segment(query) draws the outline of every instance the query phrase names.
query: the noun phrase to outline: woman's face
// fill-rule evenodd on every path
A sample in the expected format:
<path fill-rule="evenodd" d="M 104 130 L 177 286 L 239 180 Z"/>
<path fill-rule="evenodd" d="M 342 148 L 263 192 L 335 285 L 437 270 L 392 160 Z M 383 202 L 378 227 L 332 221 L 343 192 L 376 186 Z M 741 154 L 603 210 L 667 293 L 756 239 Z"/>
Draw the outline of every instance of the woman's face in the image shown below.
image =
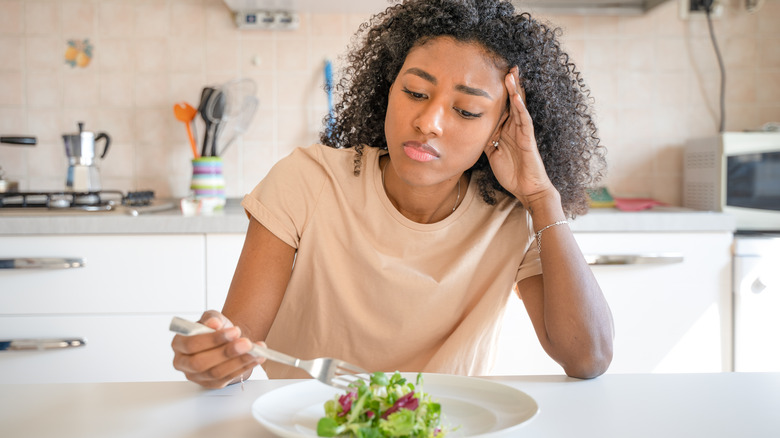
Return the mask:
<path fill-rule="evenodd" d="M 439 37 L 411 49 L 397 77 L 391 86 L 385 124 L 385 135 L 394 170 L 407 184 L 418 186 L 434 185 L 457 177 L 475 164 L 486 146 L 495 136 L 506 106 L 507 94 L 503 81 L 508 69 L 499 68 L 483 47 L 475 43 L 463 43 L 448 37 Z"/>

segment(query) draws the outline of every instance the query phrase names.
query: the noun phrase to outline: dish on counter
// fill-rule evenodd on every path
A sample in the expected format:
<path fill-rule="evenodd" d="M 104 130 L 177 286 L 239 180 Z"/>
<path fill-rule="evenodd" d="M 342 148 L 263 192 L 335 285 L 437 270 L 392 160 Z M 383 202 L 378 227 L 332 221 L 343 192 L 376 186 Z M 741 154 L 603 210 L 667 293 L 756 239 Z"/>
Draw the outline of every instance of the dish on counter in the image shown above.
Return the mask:
<path fill-rule="evenodd" d="M 478 378 L 441 374 L 423 374 L 425 391 L 441 403 L 443 424 L 459 427 L 447 437 L 508 437 L 534 417 L 539 411 L 536 401 L 524 392 L 500 383 Z M 257 398 L 252 406 L 252 416 L 270 431 L 284 438 L 304 438 L 317 437 L 316 429 L 318 420 L 324 415 L 324 403 L 343 391 L 314 380 L 291 384 L 271 391 Z M 404 377 L 414 382 L 417 373 L 402 373 Z"/>

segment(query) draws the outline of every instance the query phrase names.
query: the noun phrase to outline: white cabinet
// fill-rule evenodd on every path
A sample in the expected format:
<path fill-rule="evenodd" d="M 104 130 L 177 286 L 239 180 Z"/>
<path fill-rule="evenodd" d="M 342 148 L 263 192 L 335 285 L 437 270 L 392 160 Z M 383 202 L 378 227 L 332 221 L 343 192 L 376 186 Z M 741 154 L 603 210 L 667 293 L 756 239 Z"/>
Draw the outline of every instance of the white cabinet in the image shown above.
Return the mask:
<path fill-rule="evenodd" d="M 222 310 L 245 239 L 245 234 L 233 233 L 225 233 L 221 234 L 206 234 L 207 257 L 206 261 L 207 271 L 207 309 Z"/>
<path fill-rule="evenodd" d="M 79 235 L 57 236 L 0 236 L 0 258 L 65 257 L 84 259 L 84 266 L 67 269 L 0 269 L 0 339 L 61 338 L 84 338 L 86 346 L 34 351 L 0 351 L 0 383 L 29 382 L 137 381 L 184 379 L 171 366 L 170 334 L 167 329 L 171 316 L 197 317 L 204 310 L 206 303 L 205 278 L 205 235 Z"/>
<path fill-rule="evenodd" d="M 683 258 L 680 262 L 601 265 L 591 266 L 611 308 L 615 325 L 614 356 L 609 373 L 696 372 L 718 372 L 731 370 L 731 271 L 732 261 L 731 248 L 733 237 L 730 232 L 693 232 L 679 233 L 644 232 L 640 233 L 574 233 L 584 255 L 633 256 L 648 256 L 643 262 L 652 262 L 653 258 L 678 255 Z M 508 309 L 495 374 L 562 374 L 562 368 L 549 358 L 539 345 L 521 301 L 513 298 Z"/>

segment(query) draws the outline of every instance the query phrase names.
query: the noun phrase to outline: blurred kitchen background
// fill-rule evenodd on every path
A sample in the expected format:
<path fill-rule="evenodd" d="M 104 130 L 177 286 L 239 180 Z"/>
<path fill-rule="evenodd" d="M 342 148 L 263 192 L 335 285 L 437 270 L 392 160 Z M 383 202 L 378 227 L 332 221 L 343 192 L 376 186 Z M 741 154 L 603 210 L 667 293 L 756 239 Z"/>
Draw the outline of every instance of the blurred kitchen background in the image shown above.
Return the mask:
<path fill-rule="evenodd" d="M 202 88 L 240 77 L 252 78 L 258 85 L 259 109 L 248 132 L 224 154 L 227 197 L 239 197 L 251 190 L 277 160 L 296 147 L 316 142 L 328 107 L 323 70 L 326 58 L 332 60 L 337 79 L 343 53 L 359 23 L 388 4 L 385 0 L 303 2 L 296 30 L 240 30 L 224 0 L 0 0 L 0 134 L 37 136 L 37 147 L 0 147 L 0 162 L 8 179 L 19 181 L 19 191 L 50 190 L 64 186 L 67 165 L 61 134 L 75 132 L 78 120 L 84 122 L 86 130 L 111 133 L 111 151 L 101 165 L 102 187 L 125 191 L 153 189 L 159 197 L 180 197 L 188 194 L 192 156 L 183 124 L 174 117 L 171 105 L 182 100 L 197 106 Z M 640 15 L 600 15 L 541 12 L 536 15 L 563 28 L 563 40 L 592 90 L 601 137 L 608 150 L 609 171 L 605 185 L 617 196 L 646 197 L 679 206 L 682 201 L 682 150 L 686 139 L 718 133 L 720 73 L 706 21 L 700 17 L 681 19 L 677 0 L 669 0 Z M 748 12 L 745 0 L 723 0 L 723 13 L 713 24 L 726 69 L 725 131 L 757 130 L 763 123 L 780 121 L 780 0 L 757 1 L 757 12 Z M 68 41 L 85 42 L 91 46 L 90 58 L 66 63 Z M 196 133 L 203 137 L 202 123 Z"/>

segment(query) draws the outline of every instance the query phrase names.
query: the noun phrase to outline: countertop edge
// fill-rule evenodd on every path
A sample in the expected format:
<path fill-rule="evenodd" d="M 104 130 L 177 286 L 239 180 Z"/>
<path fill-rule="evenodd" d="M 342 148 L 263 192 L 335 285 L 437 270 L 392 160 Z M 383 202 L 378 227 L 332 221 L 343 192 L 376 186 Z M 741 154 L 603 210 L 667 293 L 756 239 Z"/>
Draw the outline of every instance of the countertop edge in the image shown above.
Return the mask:
<path fill-rule="evenodd" d="M 248 226 L 248 218 L 238 199 L 229 199 L 224 210 L 212 215 L 184 216 L 178 208 L 133 216 L 121 211 L 107 212 L 73 213 L 69 212 L 53 213 L 44 212 L 39 214 L 29 212 L 10 214 L 3 212 L 0 216 L 0 236 L 38 235 L 129 234 L 182 234 L 245 233 Z M 670 207 L 664 207 L 635 212 L 626 212 L 611 208 L 591 209 L 588 213 L 570 221 L 571 230 L 578 233 L 617 232 L 724 232 L 733 233 L 736 229 L 736 219 L 728 213 L 700 211 Z"/>

